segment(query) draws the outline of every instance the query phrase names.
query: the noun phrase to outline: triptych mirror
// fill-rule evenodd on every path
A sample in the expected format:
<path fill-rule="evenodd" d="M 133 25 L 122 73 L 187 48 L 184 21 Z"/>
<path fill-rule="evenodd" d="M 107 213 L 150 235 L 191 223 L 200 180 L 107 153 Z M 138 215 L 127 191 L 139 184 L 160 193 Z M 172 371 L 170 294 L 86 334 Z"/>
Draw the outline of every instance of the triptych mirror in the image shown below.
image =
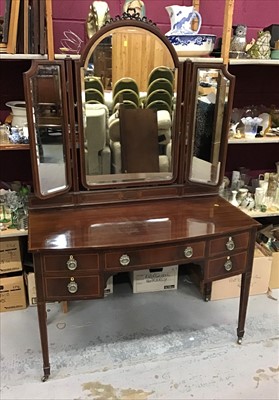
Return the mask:
<path fill-rule="evenodd" d="M 71 191 L 74 180 L 81 191 L 115 188 L 128 188 L 179 185 L 203 185 L 217 188 L 223 173 L 222 163 L 226 150 L 225 132 L 232 100 L 233 80 L 222 64 L 186 63 L 179 61 L 173 46 L 152 23 L 136 19 L 118 18 L 99 30 L 88 42 L 79 60 L 71 62 L 75 80 L 66 75 L 64 61 L 34 61 L 32 67 L 25 75 L 26 102 L 35 180 L 35 194 L 42 199 Z M 69 121 L 70 114 L 75 121 L 75 132 L 71 132 Z M 69 86 L 72 91 L 75 95 L 69 97 Z"/>

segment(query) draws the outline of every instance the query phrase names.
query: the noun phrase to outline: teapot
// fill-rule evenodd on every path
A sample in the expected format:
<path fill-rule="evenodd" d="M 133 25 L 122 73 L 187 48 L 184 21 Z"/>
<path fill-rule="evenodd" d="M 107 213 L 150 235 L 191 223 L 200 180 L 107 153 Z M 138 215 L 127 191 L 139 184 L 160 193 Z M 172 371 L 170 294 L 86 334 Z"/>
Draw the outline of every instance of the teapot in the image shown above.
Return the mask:
<path fill-rule="evenodd" d="M 201 16 L 199 12 L 195 11 L 193 6 L 184 6 L 174 5 L 165 7 L 165 8 L 169 15 L 171 24 L 171 30 L 165 34 L 167 35 L 165 36 L 172 35 L 198 34 L 201 26 L 202 20 Z M 196 31 L 192 30 L 192 23 L 195 18 L 199 19 L 198 20 L 198 26 Z"/>

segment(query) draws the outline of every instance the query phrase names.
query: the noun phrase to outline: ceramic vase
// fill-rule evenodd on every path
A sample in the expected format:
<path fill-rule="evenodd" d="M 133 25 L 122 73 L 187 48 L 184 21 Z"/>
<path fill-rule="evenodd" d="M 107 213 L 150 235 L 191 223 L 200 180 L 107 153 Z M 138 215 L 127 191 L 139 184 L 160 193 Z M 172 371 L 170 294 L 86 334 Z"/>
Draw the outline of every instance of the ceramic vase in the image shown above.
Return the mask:
<path fill-rule="evenodd" d="M 237 194 L 237 191 L 236 190 L 232 190 L 231 193 L 231 197 L 232 195 L 230 202 L 231 204 L 237 207 L 239 206 L 239 204 L 236 198 Z"/>

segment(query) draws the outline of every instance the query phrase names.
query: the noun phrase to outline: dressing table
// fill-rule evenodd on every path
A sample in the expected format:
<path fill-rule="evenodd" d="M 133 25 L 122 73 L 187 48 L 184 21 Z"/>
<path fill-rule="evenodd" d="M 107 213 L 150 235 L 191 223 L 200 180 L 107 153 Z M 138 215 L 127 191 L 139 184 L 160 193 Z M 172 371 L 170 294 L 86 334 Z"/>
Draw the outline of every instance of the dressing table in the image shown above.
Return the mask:
<path fill-rule="evenodd" d="M 227 135 L 234 85 L 234 79 L 222 64 L 180 62 L 172 45 L 149 20 L 124 15 L 111 20 L 90 39 L 78 61 L 67 58 L 61 61 L 34 61 L 31 68 L 24 76 L 34 187 L 29 206 L 29 251 L 33 253 L 37 291 L 37 304 L 43 360 L 43 382 L 50 376 L 46 314 L 46 302 L 97 299 L 103 298 L 107 279 L 116 273 L 179 264 L 181 269 L 190 262 L 201 266 L 201 284 L 205 300 L 210 300 L 211 282 L 242 273 L 239 315 L 237 331 L 238 343 L 242 342 L 250 286 L 255 238 L 258 223 L 218 195 L 219 186 L 223 179 L 227 145 Z M 167 67 L 173 74 L 173 91 L 171 112 L 161 113 L 159 106 L 147 108 L 145 101 L 131 110 L 121 98 L 115 113 L 106 103 L 87 103 L 85 96 L 85 81 L 94 76 L 94 63 L 98 62 L 97 73 L 107 91 L 106 75 L 112 76 L 112 89 L 117 80 L 129 77 L 138 83 L 139 91 L 147 94 L 150 74 L 157 67 Z M 205 99 L 199 92 L 204 81 L 211 85 L 213 96 Z M 170 122 L 169 134 L 161 142 L 162 117 Z M 101 63 L 103 45 L 110 48 L 111 60 Z M 111 71 L 102 70 L 102 65 L 111 65 Z M 91 161 L 95 170 L 90 169 Z"/>

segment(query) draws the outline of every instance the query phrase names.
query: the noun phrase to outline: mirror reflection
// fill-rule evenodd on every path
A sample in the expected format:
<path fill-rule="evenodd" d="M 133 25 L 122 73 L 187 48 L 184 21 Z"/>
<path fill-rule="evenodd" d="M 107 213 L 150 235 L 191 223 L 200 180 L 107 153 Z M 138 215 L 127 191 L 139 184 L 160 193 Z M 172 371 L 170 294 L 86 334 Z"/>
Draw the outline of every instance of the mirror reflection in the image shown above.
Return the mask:
<path fill-rule="evenodd" d="M 151 32 L 138 27 L 129 27 L 125 26 L 114 29 L 94 43 L 81 70 L 81 95 L 83 114 L 83 142 L 80 149 L 84 152 L 86 183 L 90 185 L 139 181 L 163 181 L 173 179 L 173 168 L 172 143 L 174 131 L 176 104 L 177 70 L 168 48 L 163 41 Z"/>
<path fill-rule="evenodd" d="M 221 69 L 207 68 L 198 68 L 197 73 L 194 114 L 192 153 L 192 159 L 190 171 L 190 179 L 191 181 L 216 185 L 218 182 L 220 174 L 220 149 L 223 127 L 223 123 L 230 86 L 230 81 L 224 75 Z"/>
<path fill-rule="evenodd" d="M 60 65 L 39 65 L 35 74 L 30 78 L 32 110 L 35 135 L 36 157 L 37 161 L 39 178 L 40 191 L 42 195 L 47 195 L 65 189 L 67 185 L 65 155 L 65 150 L 63 140 L 63 113 L 61 89 Z"/>

